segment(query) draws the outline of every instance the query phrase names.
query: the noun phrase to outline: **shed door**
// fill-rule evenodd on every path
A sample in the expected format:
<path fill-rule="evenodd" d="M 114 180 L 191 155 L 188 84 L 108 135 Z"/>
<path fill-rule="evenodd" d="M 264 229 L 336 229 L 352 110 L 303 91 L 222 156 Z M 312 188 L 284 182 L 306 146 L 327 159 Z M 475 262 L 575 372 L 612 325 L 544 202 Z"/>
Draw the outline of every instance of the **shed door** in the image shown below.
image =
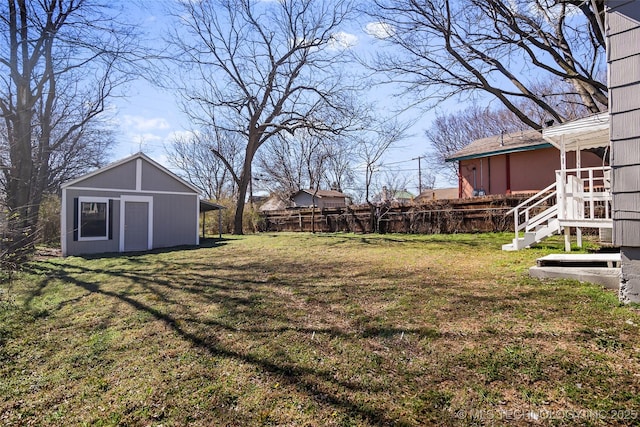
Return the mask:
<path fill-rule="evenodd" d="M 149 202 L 137 202 L 125 201 L 124 218 L 124 251 L 141 251 L 148 250 L 149 234 Z"/>

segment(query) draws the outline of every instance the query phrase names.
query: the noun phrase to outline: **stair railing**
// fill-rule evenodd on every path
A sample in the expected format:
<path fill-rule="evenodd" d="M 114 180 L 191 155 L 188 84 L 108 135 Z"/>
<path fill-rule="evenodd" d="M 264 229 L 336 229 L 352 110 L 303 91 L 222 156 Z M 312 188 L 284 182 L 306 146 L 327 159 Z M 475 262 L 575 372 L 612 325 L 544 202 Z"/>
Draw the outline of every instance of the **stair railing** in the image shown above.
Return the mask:
<path fill-rule="evenodd" d="M 514 220 L 515 238 L 519 239 L 519 232 L 524 230 L 526 232 L 532 230 L 549 219 L 554 215 L 549 215 L 552 210 L 556 210 L 557 207 L 555 203 L 549 208 L 533 216 L 531 214 L 534 209 L 541 207 L 551 199 L 556 196 L 556 183 L 554 182 L 544 189 L 535 194 L 507 212 L 507 215 L 514 214 Z"/>

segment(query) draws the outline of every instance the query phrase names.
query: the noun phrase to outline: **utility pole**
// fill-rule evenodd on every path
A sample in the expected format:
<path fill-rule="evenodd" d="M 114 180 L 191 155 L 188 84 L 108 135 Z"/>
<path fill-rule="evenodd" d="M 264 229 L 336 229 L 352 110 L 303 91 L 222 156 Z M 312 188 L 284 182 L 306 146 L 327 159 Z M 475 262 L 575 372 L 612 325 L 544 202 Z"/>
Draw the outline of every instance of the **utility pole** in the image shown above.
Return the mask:
<path fill-rule="evenodd" d="M 417 157 L 410 160 L 418 160 L 418 176 L 419 180 L 418 184 L 419 194 L 423 193 L 422 192 L 422 186 L 421 167 L 421 159 L 425 157 L 426 156 L 421 156 Z"/>

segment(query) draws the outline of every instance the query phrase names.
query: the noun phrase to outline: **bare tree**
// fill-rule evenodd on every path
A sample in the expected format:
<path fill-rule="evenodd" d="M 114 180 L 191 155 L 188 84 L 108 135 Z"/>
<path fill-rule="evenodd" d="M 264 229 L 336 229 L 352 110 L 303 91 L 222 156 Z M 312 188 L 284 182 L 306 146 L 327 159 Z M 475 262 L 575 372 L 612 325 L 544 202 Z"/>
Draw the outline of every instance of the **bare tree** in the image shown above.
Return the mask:
<path fill-rule="evenodd" d="M 571 119 L 559 105 L 567 101 L 567 89 L 552 93 L 539 90 L 539 81 L 566 81 L 570 87 L 571 103 L 577 98 L 584 111 L 594 113 L 607 109 L 607 90 L 605 76 L 604 40 L 601 33 L 601 14 L 605 0 L 584 1 L 546 0 L 373 0 L 374 6 L 369 10 L 370 16 L 386 29 L 383 34 L 384 39 L 394 47 L 394 53 L 382 53 L 377 56 L 375 67 L 393 81 L 402 83 L 408 92 L 418 102 L 425 102 L 429 105 L 456 95 L 490 94 L 530 128 L 541 129 L 545 121 L 552 120 L 558 123 Z M 544 115 L 532 116 L 527 109 L 532 103 Z M 597 11 L 592 11 L 591 4 L 596 4 Z"/>
<path fill-rule="evenodd" d="M 326 148 L 329 154 L 326 159 L 324 166 L 325 177 L 330 188 L 342 191 L 356 182 L 356 174 L 355 170 L 356 166 L 354 163 L 355 148 L 351 139 L 343 137 L 338 138 L 332 138 L 325 142 Z"/>
<path fill-rule="evenodd" d="M 340 26 L 352 10 L 349 0 L 311 0 L 305 1 L 285 0 L 274 2 L 250 0 L 204 0 L 196 2 L 181 2 L 182 10 L 177 14 L 181 27 L 171 38 L 178 51 L 176 55 L 184 62 L 187 79 L 182 92 L 190 104 L 188 113 L 197 126 L 210 126 L 240 135 L 244 139 L 243 162 L 239 171 L 229 170 L 239 190 L 234 221 L 234 234 L 242 234 L 243 214 L 248 186 L 252 179 L 252 164 L 259 147 L 283 132 L 293 134 L 299 129 L 311 129 L 315 132 L 338 133 L 349 126 L 350 118 L 355 116 L 349 85 L 351 80 L 348 76 L 340 75 L 340 64 L 344 59 L 344 52 L 336 41 Z M 212 148 L 213 152 L 226 163 L 224 154 Z"/>
<path fill-rule="evenodd" d="M 132 24 L 118 22 L 107 5 L 88 0 L 63 0 L 47 1 L 3 0 L 0 7 L 0 113 L 6 133 L 0 167 L 4 176 L 9 233 L 5 242 L 9 252 L 20 256 L 32 246 L 42 195 L 55 179 L 50 175 L 53 171 L 59 178 L 71 153 L 86 153 L 83 147 L 89 147 L 88 136 L 98 128 L 90 123 L 104 112 L 106 102 L 118 86 L 126 82 L 131 76 L 122 59 L 132 53 L 131 48 L 134 44 Z M 97 145 L 109 142 L 103 137 Z"/>
<path fill-rule="evenodd" d="M 408 176 L 396 171 L 385 171 L 382 175 L 377 186 L 377 193 L 374 197 L 374 201 L 379 202 L 389 202 L 395 200 L 397 200 L 398 196 L 403 196 L 409 185 L 410 180 Z"/>
<path fill-rule="evenodd" d="M 446 163 L 446 159 L 475 140 L 503 133 L 508 133 L 527 129 L 526 125 L 506 109 L 500 109 L 494 110 L 473 105 L 463 110 L 449 114 L 440 114 L 436 116 L 430 128 L 425 131 L 425 136 L 430 148 L 430 153 L 425 157 L 430 168 L 441 172 L 449 181 L 453 182 L 457 180 L 458 171 L 455 163 Z"/>
<path fill-rule="evenodd" d="M 237 193 L 235 184 L 227 167 L 212 151 L 212 146 L 218 153 L 223 153 L 230 166 L 237 170 L 240 156 L 240 142 L 235 134 L 228 134 L 224 135 L 209 128 L 202 131 L 195 131 L 183 136 L 176 137 L 167 151 L 168 160 L 171 165 L 178 169 L 181 176 L 194 185 L 203 190 L 207 198 L 216 200 L 227 199 L 234 199 Z"/>
<path fill-rule="evenodd" d="M 406 137 L 406 132 L 410 125 L 407 123 L 402 123 L 396 120 L 383 121 L 379 119 L 370 121 L 365 129 L 360 131 L 354 136 L 356 144 L 356 154 L 360 161 L 364 170 L 364 193 L 365 202 L 370 206 L 370 221 L 372 230 L 378 230 L 378 225 L 376 207 L 372 200 L 372 192 L 375 175 L 379 172 L 383 157 L 393 145 L 397 143 Z"/>
<path fill-rule="evenodd" d="M 63 183 L 88 172 L 104 166 L 109 162 L 111 150 L 115 143 L 114 130 L 109 123 L 96 118 L 90 121 L 62 141 L 49 155 L 47 180 L 42 192 L 48 194 L 59 194 L 60 188 Z"/>
<path fill-rule="evenodd" d="M 257 156 L 257 173 L 264 187 L 271 192 L 280 194 L 286 198 L 303 188 L 314 188 L 314 182 L 317 178 L 318 161 L 320 156 L 319 149 L 319 143 L 320 139 L 305 132 L 298 131 L 293 135 L 287 134 L 279 135 L 267 142 Z"/>
<path fill-rule="evenodd" d="M 352 182 L 354 174 L 353 167 L 352 148 L 347 138 L 335 138 L 331 135 L 323 134 L 312 134 L 304 132 L 297 132 L 293 135 L 279 135 L 277 139 L 267 142 L 256 158 L 258 175 L 263 187 L 273 193 L 281 194 L 285 199 L 302 188 L 312 189 L 318 187 L 341 189 L 343 183 Z"/>

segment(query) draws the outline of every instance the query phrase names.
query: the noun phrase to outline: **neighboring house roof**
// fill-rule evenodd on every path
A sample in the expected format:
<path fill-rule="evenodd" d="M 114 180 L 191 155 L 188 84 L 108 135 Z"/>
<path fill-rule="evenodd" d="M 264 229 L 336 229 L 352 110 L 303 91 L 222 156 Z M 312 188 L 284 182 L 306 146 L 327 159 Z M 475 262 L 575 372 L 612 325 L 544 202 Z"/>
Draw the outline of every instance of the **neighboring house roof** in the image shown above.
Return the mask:
<path fill-rule="evenodd" d="M 390 190 L 385 186 L 380 193 L 378 193 L 373 197 L 373 201 L 380 202 L 404 202 L 409 201 L 414 199 L 415 195 L 405 189 L 396 191 Z"/>
<path fill-rule="evenodd" d="M 287 209 L 290 205 L 277 196 L 272 196 L 264 203 L 258 208 L 262 212 L 266 211 L 283 210 Z"/>
<path fill-rule="evenodd" d="M 69 181 L 65 182 L 61 187 L 64 188 L 74 186 L 79 183 L 92 177 L 112 169 L 129 162 L 140 158 L 148 162 L 168 175 L 193 191 L 194 193 L 201 194 L 201 190 L 192 184 L 186 181 L 178 176 L 143 153 L 139 152 L 133 155 L 112 163 L 108 165 Z"/>
<path fill-rule="evenodd" d="M 553 145 L 542 138 L 542 134 L 538 131 L 533 130 L 492 136 L 476 140 L 444 160 L 448 162 L 472 159 L 478 158 L 540 149 L 553 147 Z"/>
<path fill-rule="evenodd" d="M 459 188 L 443 188 L 441 189 L 429 189 L 425 190 L 419 195 L 415 199 L 416 202 L 426 201 L 433 200 L 438 200 L 457 199 Z"/>
<path fill-rule="evenodd" d="M 302 193 L 306 193 L 312 196 L 315 194 L 315 197 L 320 198 L 344 198 L 348 197 L 343 193 L 335 190 L 320 190 L 316 191 L 312 189 L 303 189 L 295 193 L 293 197 L 297 197 L 295 196 Z"/>
<path fill-rule="evenodd" d="M 409 200 L 414 199 L 415 195 L 405 190 L 401 190 L 403 191 L 398 191 L 393 194 L 393 199 L 402 200 Z"/>

